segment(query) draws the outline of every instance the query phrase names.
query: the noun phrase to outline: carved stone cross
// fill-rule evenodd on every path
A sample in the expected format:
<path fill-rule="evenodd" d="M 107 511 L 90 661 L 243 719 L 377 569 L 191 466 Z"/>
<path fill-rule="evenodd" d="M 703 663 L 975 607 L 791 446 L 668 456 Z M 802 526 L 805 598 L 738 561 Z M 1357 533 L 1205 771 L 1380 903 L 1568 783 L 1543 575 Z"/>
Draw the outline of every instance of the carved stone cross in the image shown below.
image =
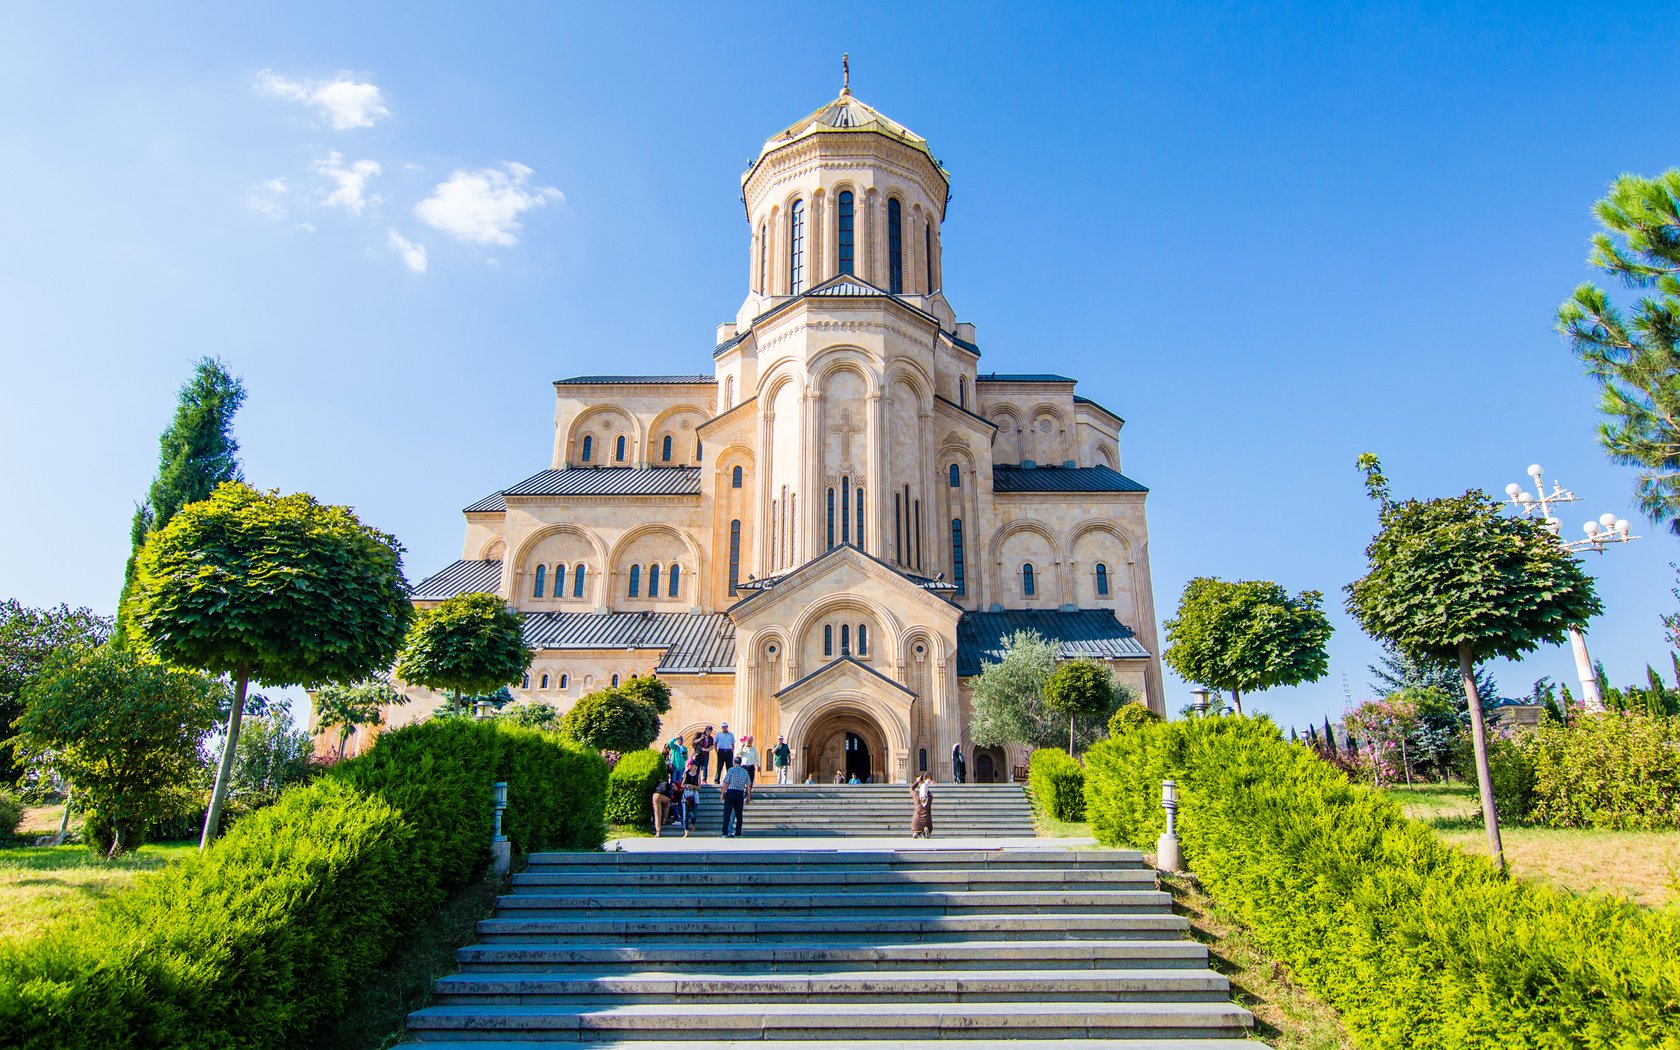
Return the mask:
<path fill-rule="evenodd" d="M 854 421 L 848 408 L 842 411 L 840 421 L 829 426 L 829 433 L 840 435 L 842 459 L 842 469 L 849 470 L 853 467 L 852 450 L 852 436 L 863 432 L 865 428 Z"/>

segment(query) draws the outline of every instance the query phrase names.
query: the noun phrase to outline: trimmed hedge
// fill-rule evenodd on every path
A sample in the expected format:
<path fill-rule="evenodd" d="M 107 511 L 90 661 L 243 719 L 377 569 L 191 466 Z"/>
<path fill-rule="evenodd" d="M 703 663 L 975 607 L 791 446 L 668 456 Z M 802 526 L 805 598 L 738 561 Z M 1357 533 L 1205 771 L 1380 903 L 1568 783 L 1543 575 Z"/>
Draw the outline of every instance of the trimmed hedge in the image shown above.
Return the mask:
<path fill-rule="evenodd" d="M 1552 827 L 1627 830 L 1672 830 L 1680 827 L 1680 717 L 1652 717 L 1643 712 L 1580 714 L 1568 728 L 1553 721 L 1520 732 L 1494 750 L 1495 793 L 1501 818 Z"/>
<path fill-rule="evenodd" d="M 610 772 L 607 784 L 605 818 L 610 823 L 652 829 L 651 797 L 654 789 L 663 778 L 666 767 L 662 755 L 654 750 L 642 750 L 623 754 Z"/>
<path fill-rule="evenodd" d="M 1210 894 L 1250 930 L 1258 944 L 1336 1008 L 1359 1046 L 1386 1048 L 1680 1048 L 1680 908 L 1648 910 L 1605 895 L 1576 896 L 1542 884 L 1501 877 L 1488 860 L 1456 851 L 1377 792 L 1355 785 L 1304 747 L 1290 744 L 1264 719 L 1203 718 L 1144 727 L 1087 752 L 1087 808 L 1095 835 L 1104 844 L 1148 847 L 1165 827 L 1159 804 L 1160 780 L 1174 778 L 1180 788 L 1179 831 L 1188 859 Z"/>
<path fill-rule="evenodd" d="M 1029 784 L 1033 797 L 1050 817 L 1058 820 L 1078 822 L 1085 819 L 1085 769 L 1064 751 L 1056 748 L 1039 748 L 1032 752 L 1029 759 Z"/>
<path fill-rule="evenodd" d="M 601 843 L 606 768 L 599 756 L 549 734 L 487 722 L 448 718 L 390 732 L 367 754 L 334 767 L 313 784 L 286 792 L 277 803 L 242 819 L 208 851 L 146 877 L 81 920 L 0 949 L 0 1044 L 36 1050 L 163 1047 L 276 1048 L 310 1044 L 310 1032 L 340 1015 L 352 986 L 488 861 L 492 782 L 510 781 L 505 830 L 518 849 L 595 847 Z"/>

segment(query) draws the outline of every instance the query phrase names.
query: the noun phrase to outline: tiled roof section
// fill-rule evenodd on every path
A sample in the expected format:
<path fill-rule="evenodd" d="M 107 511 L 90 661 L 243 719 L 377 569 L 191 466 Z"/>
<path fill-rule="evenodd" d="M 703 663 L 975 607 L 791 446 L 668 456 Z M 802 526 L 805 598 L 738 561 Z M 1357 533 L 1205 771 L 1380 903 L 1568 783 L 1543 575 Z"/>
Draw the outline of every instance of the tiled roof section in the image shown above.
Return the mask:
<path fill-rule="evenodd" d="M 1016 610 L 997 612 L 966 612 L 958 623 L 958 676 L 979 675 L 983 664 L 1001 661 L 1011 636 L 1020 631 L 1035 631 L 1057 647 L 1059 656 L 1067 658 L 1120 659 L 1148 658 L 1149 654 L 1131 629 L 1120 623 L 1110 609 L 1082 609 L 1076 611 Z"/>
<path fill-rule="evenodd" d="M 501 560 L 460 560 L 426 578 L 413 588 L 410 596 L 413 600 L 436 601 L 467 593 L 486 592 L 494 593 L 499 589 L 503 564 Z"/>
<path fill-rule="evenodd" d="M 544 470 L 510 487 L 493 494 L 465 508 L 465 513 L 506 511 L 505 496 L 694 496 L 700 493 L 701 478 L 699 467 L 579 467 L 575 468 Z"/>
<path fill-rule="evenodd" d="M 1123 423 L 1125 422 L 1124 418 L 1104 405 L 1092 399 L 1079 395 L 1075 395 L 1073 400 L 1076 405 L 1087 405 L 1095 408 L 1109 415 Z"/>
<path fill-rule="evenodd" d="M 977 374 L 977 382 L 1053 383 L 1076 383 L 1073 378 L 1051 373 L 995 373 Z"/>
<path fill-rule="evenodd" d="M 843 297 L 856 296 L 878 296 L 891 294 L 886 291 L 851 275 L 840 275 L 811 289 L 809 294 L 813 296 Z"/>
<path fill-rule="evenodd" d="M 733 673 L 735 660 L 735 625 L 724 613 L 624 612 L 600 613 L 568 612 L 526 613 L 523 634 L 526 644 L 534 650 L 599 649 L 665 649 L 656 670 L 663 673 Z"/>
<path fill-rule="evenodd" d="M 566 378 L 554 381 L 554 385 L 683 385 L 714 384 L 718 381 L 714 374 L 631 375 L 589 375 Z"/>
<path fill-rule="evenodd" d="M 464 508 L 464 513 L 495 512 L 502 512 L 506 511 L 506 505 L 502 492 L 498 491 Z"/>
<path fill-rule="evenodd" d="M 1039 466 L 1029 468 L 1011 465 L 993 465 L 993 488 L 996 493 L 1113 492 L 1148 492 L 1146 487 L 1105 465 L 1085 467 Z"/>

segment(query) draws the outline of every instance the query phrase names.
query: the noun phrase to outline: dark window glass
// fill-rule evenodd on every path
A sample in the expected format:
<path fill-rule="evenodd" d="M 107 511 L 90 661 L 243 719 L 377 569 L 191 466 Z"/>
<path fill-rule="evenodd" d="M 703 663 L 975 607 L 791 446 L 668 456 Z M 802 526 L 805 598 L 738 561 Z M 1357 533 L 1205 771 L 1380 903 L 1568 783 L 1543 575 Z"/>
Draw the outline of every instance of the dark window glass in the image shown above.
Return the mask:
<path fill-rule="evenodd" d="M 914 526 L 915 566 L 919 571 L 922 567 L 922 556 L 920 510 L 920 502 L 918 498 L 914 503 Z"/>
<path fill-rule="evenodd" d="M 554 597 L 559 598 L 564 596 L 566 567 L 564 563 L 555 565 L 553 585 L 552 593 Z"/>
<path fill-rule="evenodd" d="M 639 565 L 632 565 L 629 570 L 628 583 L 628 597 L 634 598 L 639 597 L 641 569 Z"/>
<path fill-rule="evenodd" d="M 1024 596 L 1032 598 L 1035 594 L 1035 579 L 1034 568 L 1030 562 L 1023 565 L 1022 574 L 1022 583 Z"/>
<path fill-rule="evenodd" d="M 837 246 L 838 250 L 838 272 L 842 274 L 854 274 L 854 195 L 849 191 L 844 191 L 839 194 L 837 202 L 838 232 Z"/>
<path fill-rule="evenodd" d="M 918 772 L 927 772 L 927 751 L 924 747 L 918 750 Z"/>
<path fill-rule="evenodd" d="M 826 493 L 826 549 L 832 549 L 835 545 L 835 494 L 833 488 L 827 488 Z"/>
<path fill-rule="evenodd" d="M 702 441 L 697 437 L 695 445 L 695 456 L 696 462 L 701 462 L 703 459 L 703 454 Z"/>
<path fill-rule="evenodd" d="M 739 489 L 743 487 L 743 469 L 740 465 L 733 468 L 731 482 L 731 487 L 735 489 Z"/>
<path fill-rule="evenodd" d="M 842 625 L 840 634 L 841 648 L 842 655 L 850 655 L 850 625 Z"/>
<path fill-rule="evenodd" d="M 660 567 L 657 562 L 649 565 L 648 570 L 648 597 L 655 598 L 659 597 L 660 574 Z"/>
<path fill-rule="evenodd" d="M 1096 566 L 1096 592 L 1098 596 L 1107 596 L 1109 592 L 1108 570 L 1104 563 L 1098 563 Z"/>
<path fill-rule="evenodd" d="M 731 520 L 730 529 L 728 579 L 728 594 L 734 596 L 738 594 L 740 567 L 741 524 L 740 519 Z"/>
<path fill-rule="evenodd" d="M 547 689 L 549 684 L 549 677 L 547 674 L 543 674 L 540 679 L 540 689 Z"/>
<path fill-rule="evenodd" d="M 538 598 L 544 597 L 546 574 L 546 567 L 543 565 L 538 565 L 535 570 L 534 576 L 533 597 Z"/>
<path fill-rule="evenodd" d="M 949 466 L 949 487 L 954 488 L 960 488 L 960 474 L 958 465 L 954 463 Z"/>
<path fill-rule="evenodd" d="M 589 462 L 592 457 L 593 437 L 587 435 L 583 438 L 582 447 L 581 458 L 583 462 Z"/>
<path fill-rule="evenodd" d="M 894 558 L 898 563 L 903 564 L 902 525 L 902 511 L 900 494 L 894 492 Z"/>
<path fill-rule="evenodd" d="M 804 201 L 797 200 L 792 204 L 789 218 L 790 232 L 789 283 L 790 294 L 800 294 L 804 289 L 804 250 L 805 224 Z"/>
<path fill-rule="evenodd" d="M 929 293 L 933 291 L 934 285 L 931 240 L 931 220 L 924 223 L 924 251 L 925 273 L 926 280 L 925 291 Z"/>
<path fill-rule="evenodd" d="M 762 295 L 767 289 L 768 268 L 767 264 L 768 254 L 768 232 L 765 227 L 761 227 L 759 235 L 760 240 L 758 284 L 758 290 Z"/>
<path fill-rule="evenodd" d="M 673 451 L 673 437 L 669 435 L 664 437 L 662 445 L 662 460 L 665 462 L 671 462 Z"/>
<path fill-rule="evenodd" d="M 841 539 L 843 543 L 849 543 L 850 539 L 850 484 L 849 477 L 843 477 L 841 493 Z"/>
<path fill-rule="evenodd" d="M 573 598 L 584 598 L 586 578 L 586 566 L 581 563 L 575 567 L 573 585 Z"/>
<path fill-rule="evenodd" d="M 903 293 L 902 238 L 902 226 L 901 203 L 895 198 L 888 200 L 888 239 L 889 293 L 898 294 Z"/>
<path fill-rule="evenodd" d="M 569 675 L 562 673 L 559 678 L 558 687 L 563 690 L 567 688 L 569 683 Z"/>
<path fill-rule="evenodd" d="M 626 437 L 621 435 L 617 438 L 616 447 L 616 459 L 621 462 L 624 461 L 626 452 Z"/>
<path fill-rule="evenodd" d="M 669 568 L 668 597 L 675 598 L 680 597 L 680 579 L 681 569 L 680 565 L 673 563 Z"/>
<path fill-rule="evenodd" d="M 967 385 L 966 376 L 959 377 L 959 407 L 966 408 L 966 399 Z"/>
<path fill-rule="evenodd" d="M 612 676 L 611 682 L 612 686 L 616 688 L 620 683 L 620 677 L 617 673 Z"/>
<path fill-rule="evenodd" d="M 522 677 L 521 688 L 529 689 L 530 678 L 528 674 L 526 674 Z"/>
<path fill-rule="evenodd" d="M 867 624 L 859 624 L 857 631 L 858 654 L 861 656 L 867 656 L 868 652 Z"/>
<path fill-rule="evenodd" d="M 856 543 L 860 550 L 864 549 L 864 539 L 865 535 L 864 526 L 864 488 L 860 485 L 856 491 Z"/>
<path fill-rule="evenodd" d="M 962 523 L 961 519 L 953 519 L 951 523 L 951 533 L 953 580 L 958 596 L 966 593 L 964 540 Z"/>
<path fill-rule="evenodd" d="M 824 657 L 833 656 L 833 629 L 831 625 L 824 625 Z"/>

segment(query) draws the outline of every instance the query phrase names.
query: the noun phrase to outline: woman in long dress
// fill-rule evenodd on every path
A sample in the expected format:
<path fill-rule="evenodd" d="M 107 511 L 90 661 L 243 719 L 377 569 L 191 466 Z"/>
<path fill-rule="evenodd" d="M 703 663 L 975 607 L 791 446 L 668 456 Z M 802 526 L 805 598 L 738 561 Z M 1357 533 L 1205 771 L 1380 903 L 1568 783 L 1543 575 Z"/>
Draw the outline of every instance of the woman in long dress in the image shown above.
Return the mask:
<path fill-rule="evenodd" d="M 923 773 L 918 776 L 911 786 L 911 792 L 914 806 L 912 822 L 913 837 L 918 838 L 932 837 L 933 829 L 932 807 L 933 803 L 932 791 L 933 779 L 927 774 Z"/>

